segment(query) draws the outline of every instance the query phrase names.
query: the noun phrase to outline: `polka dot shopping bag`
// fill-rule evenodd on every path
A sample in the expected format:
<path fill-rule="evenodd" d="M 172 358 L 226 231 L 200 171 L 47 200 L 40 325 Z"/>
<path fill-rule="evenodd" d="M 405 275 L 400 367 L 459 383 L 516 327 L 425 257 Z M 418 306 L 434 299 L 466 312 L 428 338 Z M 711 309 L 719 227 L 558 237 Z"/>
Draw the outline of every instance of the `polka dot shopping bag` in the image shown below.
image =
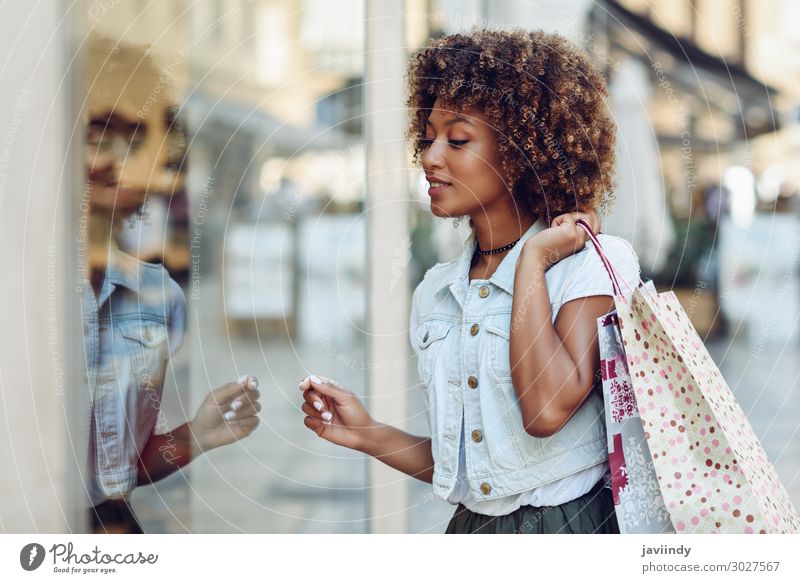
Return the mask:
<path fill-rule="evenodd" d="M 635 419 L 637 413 L 646 447 L 640 448 L 647 471 L 654 472 L 666 512 L 676 533 L 800 533 L 800 518 L 776 472 L 738 403 L 673 292 L 657 293 L 651 281 L 625 293 L 619 287 L 613 268 L 587 225 L 581 224 L 589 234 L 614 283 L 616 313 L 598 319 L 598 325 L 617 326 L 622 344 L 613 365 L 624 378 L 616 395 L 606 402 L 607 418 L 616 413 L 618 419 Z M 619 468 L 620 459 L 614 460 L 614 425 L 612 416 L 609 432 L 611 473 L 619 477 L 626 474 L 628 467 Z M 635 455 L 633 446 L 627 451 L 622 436 L 616 439 L 625 454 L 623 462 L 630 465 Z M 653 484 L 636 485 L 643 493 Z M 605 385 L 610 360 L 606 359 Z"/>
<path fill-rule="evenodd" d="M 616 311 L 598 318 L 598 335 L 600 354 L 600 361 L 613 498 L 617 520 L 622 534 L 670 533 L 674 531 L 669 512 L 664 501 L 637 406 L 633 386 L 625 360 L 625 353 Z"/>

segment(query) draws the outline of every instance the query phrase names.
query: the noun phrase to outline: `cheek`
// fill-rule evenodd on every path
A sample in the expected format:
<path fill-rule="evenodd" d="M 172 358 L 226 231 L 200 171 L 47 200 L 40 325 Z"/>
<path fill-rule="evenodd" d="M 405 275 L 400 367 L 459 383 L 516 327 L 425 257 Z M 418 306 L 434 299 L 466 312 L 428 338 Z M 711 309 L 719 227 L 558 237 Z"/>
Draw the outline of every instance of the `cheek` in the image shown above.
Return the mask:
<path fill-rule="evenodd" d="M 119 166 L 119 180 L 126 183 L 141 184 L 146 183 L 156 175 L 158 168 L 154 165 L 153 158 L 143 151 L 140 151 L 127 156 Z"/>
<path fill-rule="evenodd" d="M 486 197 L 493 198 L 497 193 L 504 192 L 508 189 L 505 182 L 501 168 L 494 151 L 481 150 L 465 154 L 463 165 L 463 174 L 466 178 L 464 183 L 470 185 L 473 191 L 482 199 Z"/>

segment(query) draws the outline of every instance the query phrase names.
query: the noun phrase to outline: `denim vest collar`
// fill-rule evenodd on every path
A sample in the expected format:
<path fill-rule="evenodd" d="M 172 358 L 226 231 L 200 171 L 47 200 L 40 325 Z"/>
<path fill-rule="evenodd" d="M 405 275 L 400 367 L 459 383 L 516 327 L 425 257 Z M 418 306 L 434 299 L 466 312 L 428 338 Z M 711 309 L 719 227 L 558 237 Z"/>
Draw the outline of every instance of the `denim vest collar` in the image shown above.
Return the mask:
<path fill-rule="evenodd" d="M 121 286 L 133 292 L 138 293 L 149 286 L 163 284 L 163 267 L 159 265 L 146 263 L 120 250 L 113 242 L 109 248 L 108 264 L 98 299 L 98 305 L 102 306 L 115 290 L 117 286 Z"/>
<path fill-rule="evenodd" d="M 513 294 L 514 281 L 517 261 L 525 241 L 547 228 L 546 224 L 539 218 L 523 234 L 518 242 L 503 259 L 489 280 L 492 283 L 509 294 Z M 464 242 L 461 254 L 450 267 L 450 274 L 442 279 L 435 293 L 441 292 L 445 288 L 449 288 L 457 300 L 461 303 L 460 296 L 457 292 L 461 284 L 466 285 L 470 268 L 477 245 L 474 229 Z"/>

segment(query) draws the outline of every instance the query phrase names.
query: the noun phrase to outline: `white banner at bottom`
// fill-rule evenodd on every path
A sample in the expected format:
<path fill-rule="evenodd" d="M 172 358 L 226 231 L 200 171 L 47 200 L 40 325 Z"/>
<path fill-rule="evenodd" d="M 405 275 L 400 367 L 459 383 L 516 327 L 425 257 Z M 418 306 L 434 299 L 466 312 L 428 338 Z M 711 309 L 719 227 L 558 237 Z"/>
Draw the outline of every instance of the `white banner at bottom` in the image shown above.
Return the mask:
<path fill-rule="evenodd" d="M 49 535 L 0 535 L 0 581 L 137 581 L 173 581 L 188 577 L 232 581 L 239 577 L 262 580 L 318 580 L 326 582 L 465 580 L 476 581 L 514 581 L 521 577 L 533 579 L 638 581 L 679 575 L 690 580 L 729 582 L 740 577 L 760 581 L 800 581 L 800 535 L 733 536 L 687 535 L 542 535 L 535 537 L 516 536 L 370 535 Z"/>

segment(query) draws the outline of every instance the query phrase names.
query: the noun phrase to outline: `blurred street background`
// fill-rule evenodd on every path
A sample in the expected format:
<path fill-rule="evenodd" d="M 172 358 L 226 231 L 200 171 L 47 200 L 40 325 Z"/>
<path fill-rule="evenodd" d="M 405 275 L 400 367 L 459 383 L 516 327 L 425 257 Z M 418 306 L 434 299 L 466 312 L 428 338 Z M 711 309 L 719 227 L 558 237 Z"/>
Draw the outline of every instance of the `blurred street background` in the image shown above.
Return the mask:
<path fill-rule="evenodd" d="M 298 382 L 310 372 L 334 378 L 417 435 L 430 431 L 405 326 L 383 334 L 374 319 L 383 302 L 374 274 L 405 302 L 428 268 L 457 255 L 465 229 L 431 216 L 422 172 L 408 165 L 390 193 L 373 182 L 383 169 L 369 133 L 375 122 L 403 129 L 407 111 L 382 105 L 371 92 L 374 70 L 395 63 L 372 43 L 384 36 L 400 39 L 391 56 L 405 60 L 431 38 L 474 27 L 541 29 L 560 32 L 585 49 L 609 80 L 611 106 L 620 132 L 615 207 L 603 220 L 603 231 L 629 239 L 640 258 L 643 277 L 676 293 L 742 406 L 795 503 L 800 508 L 800 278 L 797 271 L 800 248 L 800 3 L 787 0 L 497 0 L 396 0 L 383 5 L 380 18 L 371 18 L 374 2 L 291 0 L 173 0 L 169 2 L 84 0 L 35 15 L 56 45 L 43 53 L 51 68 L 12 66 L 1 71 L 5 116 L 0 131 L 15 144 L 0 157 L 0 226 L 19 242 L 34 233 L 21 221 L 35 193 L 79 202 L 80 175 L 82 158 L 51 152 L 53 188 L 35 187 L 11 165 L 43 164 L 23 136 L 37 136 L 36 118 L 49 119 L 53 101 L 28 88 L 35 75 L 51 74 L 53 88 L 74 87 L 59 106 L 77 117 L 53 130 L 69 150 L 81 147 L 75 128 L 80 104 L 91 96 L 80 71 L 62 55 L 89 51 L 85 38 L 101 38 L 136 48 L 157 59 L 163 73 L 154 87 L 168 87 L 174 104 L 167 113 L 175 122 L 164 135 L 175 152 L 163 165 L 170 187 L 149 198 L 146 215 L 124 228 L 119 245 L 146 261 L 162 263 L 183 288 L 189 304 L 188 335 L 168 374 L 163 408 L 171 427 L 190 417 L 207 391 L 249 372 L 260 379 L 263 424 L 249 439 L 213 452 L 159 483 L 135 490 L 132 505 L 147 532 L 261 532 L 280 533 L 443 532 L 454 508 L 432 496 L 431 487 L 396 472 L 382 472 L 364 456 L 323 442 L 303 426 Z M 56 471 L 56 484 L 74 483 L 74 460 L 63 444 L 42 446 L 32 437 L 0 447 L 6 473 L 0 493 L 27 503 L 0 511 L 0 531 L 63 530 L 70 514 L 42 483 Z M 20 354 L 15 339 L 2 340 L 0 386 L 8 433 L 22 436 L 31 411 L 44 411 L 35 431 L 47 443 L 82 423 L 82 407 L 47 409 L 55 374 L 70 363 L 55 363 L 42 320 L 39 340 Z M 79 227 L 75 213 L 57 212 L 42 219 L 39 246 L 3 245 L 4 263 L 40 273 L 41 299 L 67 305 L 68 286 L 49 292 L 44 277 L 53 231 L 73 242 Z M 9 29 L 27 7 L 0 6 L 2 30 L 26 40 L 27 28 Z M 34 399 L 15 406 L 18 386 L 29 387 Z M 43 508 L 62 508 L 52 519 L 36 515 L 37 495 Z M 386 252 L 373 246 L 375 234 L 391 233 Z M 24 373 L 16 363 L 38 360 L 46 368 Z M 22 312 L 8 326 L 25 329 L 29 312 Z M 394 95 L 406 95 L 399 75 L 390 84 Z M 392 147 L 408 158 L 400 130 Z M 58 333 L 81 332 L 66 320 Z M 45 37 L 32 35 L 29 46 L 45 45 Z M 54 465 L 18 460 L 44 456 Z"/>

